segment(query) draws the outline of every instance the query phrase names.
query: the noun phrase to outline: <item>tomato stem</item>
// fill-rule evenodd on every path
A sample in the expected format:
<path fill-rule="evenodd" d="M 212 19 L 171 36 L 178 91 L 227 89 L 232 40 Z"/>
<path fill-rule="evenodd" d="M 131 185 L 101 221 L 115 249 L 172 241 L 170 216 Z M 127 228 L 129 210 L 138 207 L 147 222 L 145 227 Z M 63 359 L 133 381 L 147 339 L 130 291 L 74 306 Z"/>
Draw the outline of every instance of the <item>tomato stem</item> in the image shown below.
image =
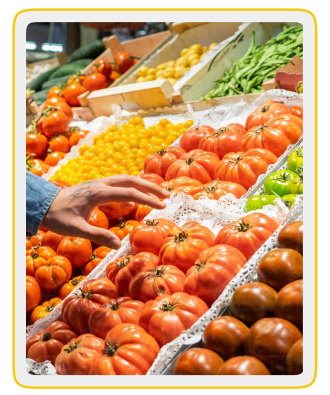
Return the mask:
<path fill-rule="evenodd" d="M 51 333 L 43 332 L 43 336 L 42 340 L 43 342 L 47 341 L 51 339 Z"/>
<path fill-rule="evenodd" d="M 112 344 L 108 341 L 107 341 L 105 349 L 102 350 L 103 353 L 108 355 L 110 357 L 114 355 L 119 347 L 121 347 L 117 344 L 111 345 Z"/>
<path fill-rule="evenodd" d="M 159 221 L 153 220 L 149 221 L 151 220 L 147 220 L 146 223 L 147 226 L 157 226 L 159 223 Z"/>
<path fill-rule="evenodd" d="M 183 231 L 184 232 L 179 232 L 179 234 L 174 236 L 174 241 L 178 244 L 184 242 L 188 237 L 188 233 L 187 233 Z"/>
<path fill-rule="evenodd" d="M 73 343 L 69 343 L 67 348 L 65 350 L 64 348 L 64 352 L 68 354 L 77 349 L 79 344 L 79 342 L 74 342 L 76 343 L 71 344 Z"/>

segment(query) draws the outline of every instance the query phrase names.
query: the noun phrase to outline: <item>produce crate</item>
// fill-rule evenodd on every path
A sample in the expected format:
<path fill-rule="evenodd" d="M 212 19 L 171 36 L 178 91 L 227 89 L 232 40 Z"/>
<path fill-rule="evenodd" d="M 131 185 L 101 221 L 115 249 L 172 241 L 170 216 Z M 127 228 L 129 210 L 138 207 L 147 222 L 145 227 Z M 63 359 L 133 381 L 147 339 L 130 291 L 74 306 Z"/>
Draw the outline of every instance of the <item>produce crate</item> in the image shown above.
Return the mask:
<path fill-rule="evenodd" d="M 264 44 L 273 37 L 279 34 L 282 30 L 282 26 L 293 26 L 299 24 L 293 23 L 261 22 L 254 22 L 241 25 L 238 32 L 224 43 L 212 59 L 202 60 L 200 63 L 192 67 L 186 74 L 173 88 L 180 91 L 184 101 L 190 101 L 197 100 L 202 96 L 206 94 L 214 87 L 215 81 L 224 77 L 226 69 L 230 69 L 234 61 L 239 60 L 247 51 L 252 38 L 252 32 L 255 31 L 255 41 L 256 45 L 260 45 Z"/>
<path fill-rule="evenodd" d="M 176 34 L 162 48 L 147 59 L 140 61 L 140 64 L 148 67 L 153 68 L 160 64 L 180 57 L 181 50 L 195 44 L 200 44 L 203 46 L 208 46 L 214 42 L 221 43 L 211 51 L 207 52 L 202 61 L 198 64 L 194 66 L 187 73 L 191 74 L 201 64 L 208 60 L 211 62 L 213 57 L 215 56 L 222 47 L 222 41 L 231 37 L 231 40 L 239 34 L 238 30 L 241 24 L 242 23 L 226 22 L 219 23 L 214 22 L 212 23 L 204 23 L 178 24 L 183 29 L 182 33 Z M 137 78 L 136 70 L 132 70 L 130 74 L 120 81 L 121 84 L 130 84 L 135 82 Z M 181 78 L 175 86 L 176 91 L 181 85 Z M 174 24 L 172 28 L 176 25 Z"/>

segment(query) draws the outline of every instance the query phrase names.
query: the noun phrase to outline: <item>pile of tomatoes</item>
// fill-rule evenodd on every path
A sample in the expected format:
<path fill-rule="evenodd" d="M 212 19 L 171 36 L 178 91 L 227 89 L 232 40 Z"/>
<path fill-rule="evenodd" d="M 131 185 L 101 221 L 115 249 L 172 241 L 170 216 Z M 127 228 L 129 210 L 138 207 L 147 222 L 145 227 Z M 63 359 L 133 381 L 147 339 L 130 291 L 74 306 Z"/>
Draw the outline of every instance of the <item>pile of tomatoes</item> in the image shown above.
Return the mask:
<path fill-rule="evenodd" d="M 212 321 L 206 326 L 203 336 L 203 348 L 192 348 L 181 355 L 176 361 L 173 373 L 179 375 L 255 375 L 286 374 L 297 375 L 303 372 L 303 338 L 302 334 L 303 324 L 303 259 L 302 255 L 303 229 L 303 221 L 298 221 L 286 225 L 280 232 L 278 236 L 278 243 L 280 247 L 269 252 L 260 260 L 257 270 L 259 282 L 247 283 L 237 288 L 233 294 L 230 304 L 230 310 L 231 316 L 223 316 Z"/>
<path fill-rule="evenodd" d="M 39 303 L 43 292 L 55 291 L 60 299 L 54 298 L 36 307 L 31 314 L 32 322 L 46 315 L 78 285 L 81 292 L 71 294 L 63 301 L 60 321 L 52 324 L 49 328 L 30 338 L 27 344 L 27 357 L 38 361 L 51 360 L 59 374 L 130 374 L 145 374 L 158 354 L 159 348 L 175 339 L 184 330 L 188 329 L 203 315 L 222 292 L 231 279 L 235 276 L 256 251 L 280 225 L 275 220 L 263 214 L 255 213 L 240 219 L 222 228 L 216 236 L 209 229 L 194 221 L 186 223 L 181 227 L 167 219 L 144 220 L 133 225 L 122 237 L 128 234 L 132 253 L 109 263 L 106 269 L 106 278 L 90 279 L 79 286 L 82 276 L 69 280 L 72 271 L 82 267 L 82 273 L 92 270 L 90 260 L 98 258 L 98 249 L 106 255 L 105 247 L 100 247 L 92 253 L 92 246 L 88 240 L 77 238 L 65 237 L 53 244 L 53 248 L 38 245 L 27 252 L 27 311 Z M 123 351 L 131 346 L 133 340 L 142 346 L 134 351 L 137 359 L 131 362 Z M 53 327 L 64 329 L 68 332 L 68 337 L 53 336 Z M 47 341 L 61 339 L 56 349 Z M 122 220 L 117 229 L 117 233 L 127 226 Z M 41 244 L 45 244 L 47 233 L 41 236 Z M 146 348 L 151 352 L 146 357 Z M 39 240 L 29 240 L 34 244 Z M 77 355 L 83 355 L 82 361 Z M 122 365 L 130 366 L 124 369 Z M 55 245 L 59 241 L 55 252 Z"/>

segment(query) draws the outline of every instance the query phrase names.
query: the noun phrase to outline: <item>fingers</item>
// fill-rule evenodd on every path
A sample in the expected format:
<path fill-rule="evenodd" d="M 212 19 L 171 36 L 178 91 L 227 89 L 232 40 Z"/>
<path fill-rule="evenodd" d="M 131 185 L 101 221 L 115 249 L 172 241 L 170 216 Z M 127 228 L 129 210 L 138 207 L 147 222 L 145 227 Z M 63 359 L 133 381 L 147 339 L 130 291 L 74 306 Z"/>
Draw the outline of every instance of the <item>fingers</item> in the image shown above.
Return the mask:
<path fill-rule="evenodd" d="M 123 175 L 121 176 L 115 176 L 104 178 L 103 180 L 108 186 L 119 187 L 132 187 L 142 192 L 146 193 L 150 193 L 162 199 L 168 198 L 170 195 L 168 191 L 155 184 L 135 176 L 129 176 Z"/>
<path fill-rule="evenodd" d="M 121 245 L 121 242 L 119 238 L 113 233 L 106 229 L 100 228 L 90 225 L 86 222 L 83 226 L 83 229 L 81 230 L 83 235 L 81 237 L 88 239 L 100 245 L 108 247 L 114 249 L 119 249 Z"/>
<path fill-rule="evenodd" d="M 162 209 L 167 206 L 153 196 L 142 192 L 134 188 L 108 187 L 104 187 L 98 191 L 96 198 L 96 205 L 104 204 L 111 202 L 133 202 L 138 203 L 143 205 L 147 205 L 153 208 Z"/>

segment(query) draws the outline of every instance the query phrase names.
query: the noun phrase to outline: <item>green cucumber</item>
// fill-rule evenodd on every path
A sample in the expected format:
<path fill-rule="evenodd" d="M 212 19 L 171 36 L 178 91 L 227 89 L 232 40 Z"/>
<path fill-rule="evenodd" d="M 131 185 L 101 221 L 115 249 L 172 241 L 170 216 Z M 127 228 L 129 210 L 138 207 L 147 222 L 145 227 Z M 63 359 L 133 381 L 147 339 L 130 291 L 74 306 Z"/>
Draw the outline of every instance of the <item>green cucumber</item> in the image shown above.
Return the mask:
<path fill-rule="evenodd" d="M 41 88 L 42 90 L 49 89 L 55 86 L 59 86 L 66 83 L 69 78 L 69 76 L 62 76 L 64 77 L 55 78 L 45 82 L 46 83 L 43 83 Z"/>
<path fill-rule="evenodd" d="M 65 76 L 69 76 L 75 74 L 76 72 L 81 70 L 85 68 L 85 66 L 77 63 L 73 64 L 67 64 L 61 67 L 52 74 L 50 75 L 49 80 Z"/>
<path fill-rule="evenodd" d="M 85 58 L 83 59 L 79 59 L 70 63 L 71 64 L 75 64 L 84 65 L 84 67 L 86 67 L 95 60 L 91 58 Z"/>
<path fill-rule="evenodd" d="M 96 59 L 104 50 L 105 52 L 105 47 L 103 41 L 101 40 L 96 40 L 85 46 L 79 48 L 72 53 L 69 60 L 69 64 L 79 59 L 83 59 L 88 58 Z"/>
<path fill-rule="evenodd" d="M 32 98 L 34 98 L 38 105 L 39 106 L 47 100 L 47 96 L 49 89 L 47 89 L 37 92 L 35 92 L 32 96 Z"/>
<path fill-rule="evenodd" d="M 41 90 L 43 83 L 47 81 L 51 75 L 57 71 L 60 67 L 58 66 L 59 67 L 52 68 L 52 69 L 45 72 L 40 75 L 32 81 L 26 85 L 26 88 L 32 90 L 36 91 L 36 92 Z"/>

